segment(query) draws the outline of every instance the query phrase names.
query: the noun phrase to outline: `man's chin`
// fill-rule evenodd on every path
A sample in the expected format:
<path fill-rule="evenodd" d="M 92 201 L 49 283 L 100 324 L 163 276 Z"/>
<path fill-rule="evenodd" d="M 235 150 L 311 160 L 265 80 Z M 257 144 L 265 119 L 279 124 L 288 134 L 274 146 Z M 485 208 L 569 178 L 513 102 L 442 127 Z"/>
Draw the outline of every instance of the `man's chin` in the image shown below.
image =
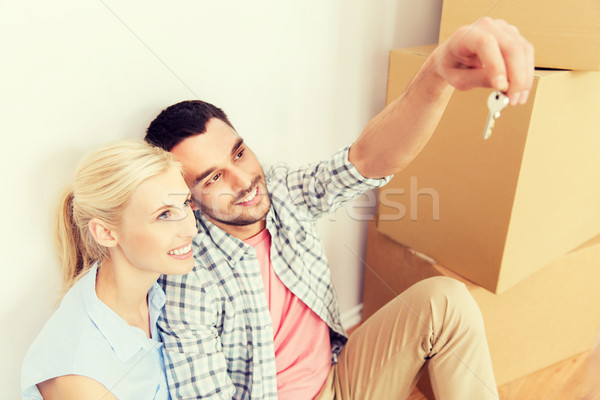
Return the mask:
<path fill-rule="evenodd" d="M 209 212 L 203 211 L 202 212 L 211 222 L 224 225 L 231 226 L 241 227 L 245 226 L 249 226 L 260 222 L 265 220 L 267 215 L 270 208 L 270 203 L 269 208 L 258 216 L 248 215 L 240 215 L 236 217 L 226 216 L 219 216 Z"/>
<path fill-rule="evenodd" d="M 223 225 L 225 225 L 239 227 L 243 227 L 250 226 L 256 224 L 265 219 L 266 218 L 261 218 L 263 219 L 255 219 L 251 220 L 241 219 L 225 220 L 213 219 Z"/>

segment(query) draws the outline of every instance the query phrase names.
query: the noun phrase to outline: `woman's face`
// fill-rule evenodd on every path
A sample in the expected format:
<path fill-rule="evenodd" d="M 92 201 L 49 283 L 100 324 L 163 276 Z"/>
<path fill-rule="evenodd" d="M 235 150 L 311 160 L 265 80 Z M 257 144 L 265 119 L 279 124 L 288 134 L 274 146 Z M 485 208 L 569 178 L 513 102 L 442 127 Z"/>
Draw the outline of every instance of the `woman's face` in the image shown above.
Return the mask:
<path fill-rule="evenodd" d="M 192 247 L 192 240 L 197 232 L 195 218 L 190 206 L 191 202 L 190 192 L 178 169 L 172 168 L 167 173 L 149 178 L 141 183 L 134 191 L 122 215 L 121 222 L 116 230 L 117 234 L 117 250 L 134 268 L 162 274 L 185 274 L 193 268 L 194 261 Z"/>

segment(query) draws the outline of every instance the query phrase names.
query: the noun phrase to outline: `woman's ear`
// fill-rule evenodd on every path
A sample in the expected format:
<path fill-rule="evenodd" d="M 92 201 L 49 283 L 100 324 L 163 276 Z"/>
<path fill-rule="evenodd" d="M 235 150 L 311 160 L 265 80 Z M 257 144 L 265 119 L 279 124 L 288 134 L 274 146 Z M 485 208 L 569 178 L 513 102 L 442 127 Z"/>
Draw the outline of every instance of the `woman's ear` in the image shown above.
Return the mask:
<path fill-rule="evenodd" d="M 113 247 L 117 245 L 118 241 L 118 236 L 114 229 L 109 225 L 105 222 L 97 218 L 93 218 L 88 222 L 88 227 L 92 236 L 97 243 L 105 247 Z"/>

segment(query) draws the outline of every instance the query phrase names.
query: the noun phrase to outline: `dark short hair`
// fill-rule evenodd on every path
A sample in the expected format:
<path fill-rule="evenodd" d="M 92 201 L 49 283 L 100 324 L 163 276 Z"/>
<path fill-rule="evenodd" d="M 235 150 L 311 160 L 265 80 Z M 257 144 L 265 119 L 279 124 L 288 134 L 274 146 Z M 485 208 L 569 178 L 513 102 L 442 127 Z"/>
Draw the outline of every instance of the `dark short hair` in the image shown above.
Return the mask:
<path fill-rule="evenodd" d="M 216 118 L 224 122 L 234 129 L 227 116 L 220 108 L 206 102 L 198 100 L 188 100 L 172 105 L 165 109 L 150 123 L 145 136 L 145 140 L 149 143 L 153 145 L 169 151 L 179 143 L 188 137 L 206 132 L 206 125 L 210 119 Z"/>

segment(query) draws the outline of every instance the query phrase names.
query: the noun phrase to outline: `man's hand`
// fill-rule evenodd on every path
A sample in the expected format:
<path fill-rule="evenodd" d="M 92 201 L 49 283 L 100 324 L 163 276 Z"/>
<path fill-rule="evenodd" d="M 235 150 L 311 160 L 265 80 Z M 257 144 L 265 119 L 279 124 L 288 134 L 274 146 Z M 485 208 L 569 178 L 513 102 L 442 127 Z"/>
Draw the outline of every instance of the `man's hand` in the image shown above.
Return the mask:
<path fill-rule="evenodd" d="M 484 18 L 471 25 L 460 28 L 432 52 L 403 94 L 392 102 L 381 112 L 369 122 L 361 135 L 350 148 L 349 160 L 363 176 L 375 178 L 392 174 L 401 170 L 414 160 L 433 134 L 455 88 L 459 90 L 466 90 L 478 87 L 492 88 L 506 93 L 512 105 L 526 103 L 533 80 L 534 62 L 532 45 L 522 37 L 516 28 L 501 20 Z"/>
<path fill-rule="evenodd" d="M 534 62 L 534 50 L 532 45 L 524 38 L 520 34 L 517 28 L 502 20 L 496 20 L 485 17 L 472 25 L 461 27 L 455 32 L 430 55 L 433 63 L 433 71 L 458 90 L 466 90 L 477 87 L 487 87 L 503 91 L 510 98 L 510 105 L 526 103 L 533 80 Z"/>

